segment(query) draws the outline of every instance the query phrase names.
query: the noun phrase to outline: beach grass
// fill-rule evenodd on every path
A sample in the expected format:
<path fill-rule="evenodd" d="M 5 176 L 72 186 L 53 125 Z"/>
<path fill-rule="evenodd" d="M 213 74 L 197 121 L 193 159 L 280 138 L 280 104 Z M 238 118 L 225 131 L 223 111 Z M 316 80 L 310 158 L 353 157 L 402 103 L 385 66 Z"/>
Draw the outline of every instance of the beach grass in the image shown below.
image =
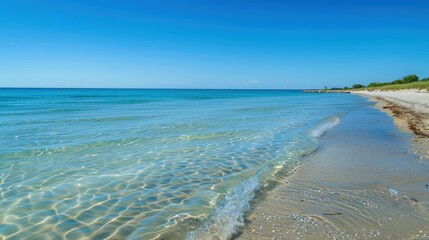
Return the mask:
<path fill-rule="evenodd" d="M 429 81 L 417 81 L 419 82 L 415 82 L 403 84 L 395 84 L 382 86 L 376 87 L 370 87 L 362 89 L 357 89 L 360 90 L 370 90 L 368 91 L 377 90 L 395 90 L 414 89 L 421 89 L 419 90 L 425 89 L 429 91 Z"/>
<path fill-rule="evenodd" d="M 416 81 L 416 82 L 397 84 L 390 84 L 381 86 L 371 87 L 350 88 L 336 89 L 330 89 L 308 90 L 304 90 L 304 92 L 310 92 L 331 93 L 349 92 L 354 91 L 373 91 L 377 90 L 386 91 L 404 90 L 411 89 L 425 90 L 429 91 L 429 79 L 425 78 L 424 80 Z"/>

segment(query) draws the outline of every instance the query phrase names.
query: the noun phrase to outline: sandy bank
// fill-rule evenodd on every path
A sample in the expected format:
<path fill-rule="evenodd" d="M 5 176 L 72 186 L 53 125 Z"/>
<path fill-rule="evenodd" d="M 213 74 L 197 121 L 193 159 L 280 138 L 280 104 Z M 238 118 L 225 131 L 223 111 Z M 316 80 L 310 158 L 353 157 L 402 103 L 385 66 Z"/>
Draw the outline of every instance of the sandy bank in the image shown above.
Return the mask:
<path fill-rule="evenodd" d="M 429 93 L 424 91 L 414 90 L 409 90 L 405 91 L 357 91 L 353 93 L 365 96 L 377 97 L 395 104 L 402 107 L 407 108 L 413 112 L 421 114 L 429 114 Z"/>
<path fill-rule="evenodd" d="M 375 107 L 387 113 L 394 118 L 394 122 L 397 127 L 404 131 L 407 131 L 415 134 L 415 143 L 416 149 L 419 153 L 421 155 L 429 157 L 429 93 L 425 91 L 413 90 L 404 90 L 402 91 L 365 91 L 353 92 L 353 93 L 367 97 L 371 100 L 377 102 Z"/>

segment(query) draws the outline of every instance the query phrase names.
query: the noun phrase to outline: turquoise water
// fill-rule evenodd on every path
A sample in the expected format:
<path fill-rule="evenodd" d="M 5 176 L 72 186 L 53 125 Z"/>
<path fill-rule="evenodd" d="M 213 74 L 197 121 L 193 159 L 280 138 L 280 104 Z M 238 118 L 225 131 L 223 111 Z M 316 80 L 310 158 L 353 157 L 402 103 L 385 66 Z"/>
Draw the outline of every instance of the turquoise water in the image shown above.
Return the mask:
<path fill-rule="evenodd" d="M 92 239 L 142 239 L 161 238 L 180 239 L 229 238 L 243 223 L 243 215 L 258 188 L 268 186 L 289 172 L 301 162 L 303 156 L 317 150 L 317 138 L 340 121 L 341 116 L 354 108 L 367 104 L 362 98 L 353 95 L 339 94 L 304 94 L 297 91 L 247 90 L 169 90 L 43 89 L 0 89 L 0 238 L 9 239 L 78 239 L 86 236 Z"/>

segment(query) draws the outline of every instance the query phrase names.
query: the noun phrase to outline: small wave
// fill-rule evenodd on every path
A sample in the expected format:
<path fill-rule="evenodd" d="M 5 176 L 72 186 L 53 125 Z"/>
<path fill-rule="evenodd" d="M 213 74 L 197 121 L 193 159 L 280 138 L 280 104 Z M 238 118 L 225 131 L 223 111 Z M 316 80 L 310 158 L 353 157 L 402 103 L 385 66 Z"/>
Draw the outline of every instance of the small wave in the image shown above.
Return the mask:
<path fill-rule="evenodd" d="M 244 226 L 244 215 L 250 208 L 250 203 L 254 196 L 255 192 L 259 187 L 259 174 L 243 181 L 230 190 L 219 205 L 214 209 L 214 213 L 209 216 L 205 221 L 197 230 L 189 232 L 185 238 L 191 240 L 218 239 L 228 239 L 237 231 L 238 227 Z"/>
<path fill-rule="evenodd" d="M 279 162 L 279 165 L 273 161 L 269 161 L 262 165 L 254 175 L 241 181 L 226 193 L 207 218 L 203 220 L 196 230 L 191 231 L 187 233 L 185 239 L 189 240 L 230 239 L 239 229 L 245 225 L 244 220 L 244 216 L 249 209 L 257 191 L 267 185 L 263 183 L 271 177 L 281 177 L 276 174 L 280 172 L 287 173 L 293 172 L 298 163 L 298 160 L 317 150 L 313 144 L 310 150 L 307 145 L 314 142 L 303 140 L 300 144 L 296 143 L 290 146 L 289 154 L 287 158 L 287 162 Z M 304 138 L 308 140 L 309 137 Z"/>
<path fill-rule="evenodd" d="M 319 138 L 323 136 L 328 130 L 334 127 L 340 123 L 340 119 L 338 116 L 334 116 L 329 118 L 323 123 L 319 125 L 311 131 L 309 135 L 314 138 Z"/>

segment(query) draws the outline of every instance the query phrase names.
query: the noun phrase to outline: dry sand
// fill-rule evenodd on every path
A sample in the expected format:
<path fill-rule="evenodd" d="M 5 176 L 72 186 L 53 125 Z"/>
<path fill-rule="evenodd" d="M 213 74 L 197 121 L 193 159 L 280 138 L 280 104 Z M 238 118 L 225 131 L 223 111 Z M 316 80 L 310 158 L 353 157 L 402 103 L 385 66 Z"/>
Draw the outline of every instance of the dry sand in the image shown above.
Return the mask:
<path fill-rule="evenodd" d="M 246 217 L 246 226 L 233 238 L 240 239 L 380 239 L 429 239 L 429 161 L 411 151 L 412 135 L 397 131 L 387 116 L 373 108 L 367 107 L 352 112 L 344 117 L 341 124 L 327 133 L 323 139 L 320 151 L 306 159 L 294 174 L 280 183 L 272 190 L 261 192 L 258 196 L 253 207 Z M 361 93 L 367 96 L 372 96 L 382 103 L 381 109 L 388 111 L 401 121 L 405 122 L 408 130 L 409 120 L 418 126 L 424 122 L 425 112 L 421 109 L 429 102 L 426 95 L 410 98 L 415 94 L 394 94 L 396 99 L 382 100 L 390 94 Z M 407 99 L 407 106 L 397 103 L 402 98 Z M 418 135 L 419 141 L 426 137 L 423 135 Z M 418 99 L 418 105 L 409 99 Z M 398 116 L 406 115 L 402 121 Z M 402 111 L 399 115 L 396 111 Z"/>

